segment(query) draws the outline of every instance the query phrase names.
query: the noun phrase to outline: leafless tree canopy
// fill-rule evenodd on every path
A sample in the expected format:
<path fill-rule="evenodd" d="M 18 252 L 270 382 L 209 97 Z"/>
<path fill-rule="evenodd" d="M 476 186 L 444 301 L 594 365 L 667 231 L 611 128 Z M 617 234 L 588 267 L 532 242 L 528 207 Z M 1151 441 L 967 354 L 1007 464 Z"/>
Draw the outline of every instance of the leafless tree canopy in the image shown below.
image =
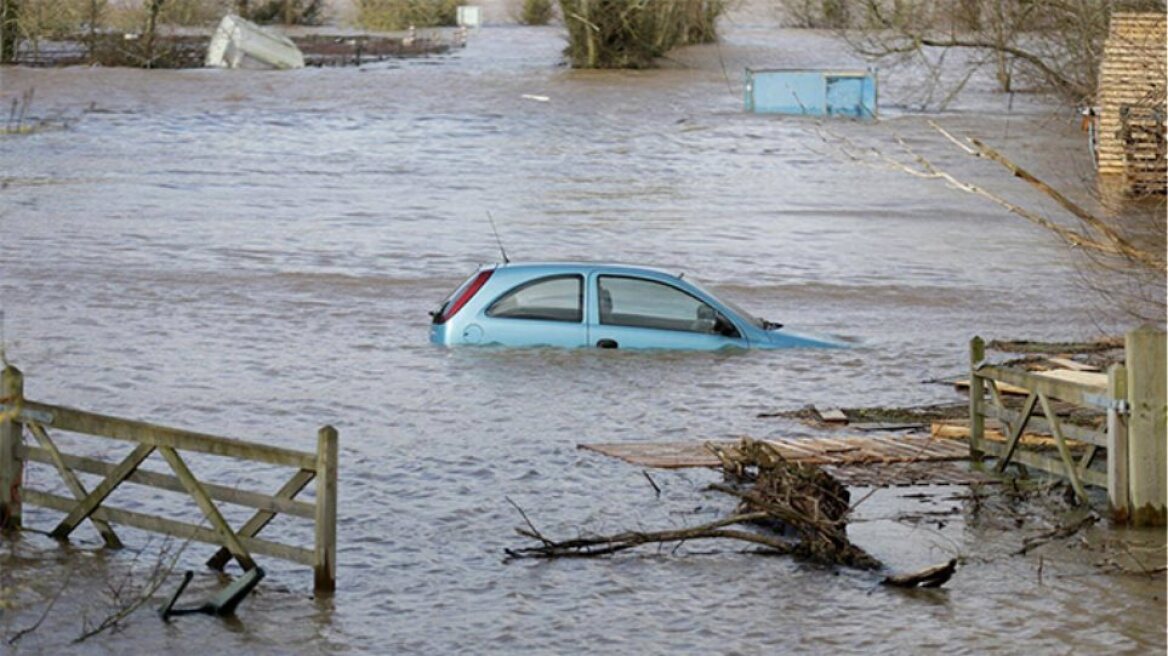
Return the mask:
<path fill-rule="evenodd" d="M 783 10 L 798 25 L 837 28 L 860 54 L 878 59 L 925 57 L 927 51 L 959 49 L 970 51 L 973 66 L 991 66 L 1002 91 L 1030 89 L 1052 90 L 1073 103 L 1088 103 L 1094 98 L 1103 43 L 1107 35 L 1109 18 L 1116 11 L 1165 11 L 1164 0 L 861 0 L 850 2 L 839 0 L 783 0 Z"/>

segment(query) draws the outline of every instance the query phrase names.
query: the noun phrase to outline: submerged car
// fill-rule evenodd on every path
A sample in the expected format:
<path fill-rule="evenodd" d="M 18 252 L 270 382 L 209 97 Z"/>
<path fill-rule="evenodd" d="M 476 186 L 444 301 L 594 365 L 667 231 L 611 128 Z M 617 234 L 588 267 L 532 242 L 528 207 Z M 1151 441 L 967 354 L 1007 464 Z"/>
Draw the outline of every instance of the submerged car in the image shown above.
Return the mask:
<path fill-rule="evenodd" d="M 482 345 L 704 350 L 740 348 L 837 347 L 838 343 L 781 331 L 782 326 L 756 317 L 681 277 L 662 270 L 637 266 L 579 263 L 505 264 L 481 268 L 454 291 L 432 315 L 431 342 L 441 345 Z"/>

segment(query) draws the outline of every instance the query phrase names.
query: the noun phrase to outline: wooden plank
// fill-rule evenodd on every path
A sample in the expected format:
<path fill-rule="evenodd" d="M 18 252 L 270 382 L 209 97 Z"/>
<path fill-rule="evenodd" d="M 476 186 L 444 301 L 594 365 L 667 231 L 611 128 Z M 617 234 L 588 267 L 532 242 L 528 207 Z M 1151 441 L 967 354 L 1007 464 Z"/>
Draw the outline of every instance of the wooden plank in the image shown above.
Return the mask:
<path fill-rule="evenodd" d="M 1029 390 L 1027 388 L 998 381 L 995 381 L 995 387 L 1000 394 L 1005 394 L 1015 396 L 1025 396 L 1029 394 Z M 971 388 L 971 379 L 961 379 L 954 382 L 954 388 L 958 391 L 965 391 Z M 984 389 L 988 389 L 988 380 L 983 378 L 982 383 Z"/>
<path fill-rule="evenodd" d="M 168 427 L 31 401 L 25 401 L 24 412 L 33 412 L 35 421 L 39 417 L 41 423 L 61 430 L 128 441 L 159 447 L 165 447 L 312 470 L 315 466 L 315 455 L 299 451 Z"/>
<path fill-rule="evenodd" d="M 1016 452 L 1012 459 L 1014 463 L 1041 470 L 1050 474 L 1062 477 L 1065 467 L 1061 460 L 1047 457 L 1032 451 L 1022 450 Z M 1107 485 L 1107 477 L 1105 473 L 1087 469 L 1079 479 L 1084 483 L 1105 489 Z M 989 442 L 985 442 L 983 445 L 987 454 L 993 457 L 998 457 L 1004 448 L 1004 444 Z"/>
<path fill-rule="evenodd" d="M 1106 383 L 1099 386 L 1090 386 L 1077 382 L 1072 382 L 1052 377 L 1046 377 L 1011 368 L 984 364 L 977 372 L 977 378 L 991 378 L 1054 398 L 1073 404 L 1106 410 Z"/>
<path fill-rule="evenodd" d="M 1017 446 L 1036 404 L 1038 397 L 1036 393 L 1031 393 L 1027 399 L 1016 423 L 1008 425 L 1010 429 L 1006 443 L 1006 447 L 995 468 L 995 472 L 1002 474 L 1016 450 Z"/>
<path fill-rule="evenodd" d="M 925 437 L 855 437 L 843 439 L 817 438 L 798 441 L 807 446 L 798 453 L 789 448 L 793 440 L 767 440 L 788 460 L 799 463 L 843 465 L 873 462 L 886 462 L 891 463 L 921 461 L 960 460 L 969 458 L 967 450 L 959 444 Z M 658 468 L 717 467 L 720 463 L 716 456 L 706 450 L 703 442 L 675 442 L 671 443 L 636 443 L 582 444 L 577 447 L 638 465 Z M 737 442 L 718 442 L 719 446 L 733 453 Z"/>
<path fill-rule="evenodd" d="M 203 487 L 211 498 L 221 501 L 273 513 L 280 513 L 310 519 L 315 518 L 315 506 L 310 503 L 291 500 L 291 497 L 275 497 L 227 486 L 203 482 Z M 175 476 L 138 469 L 131 474 L 124 481 L 173 492 L 186 493 L 186 489 Z M 113 464 L 104 461 L 67 454 L 60 454 L 63 462 L 72 470 L 105 476 L 114 468 Z M 25 447 L 22 451 L 22 457 L 29 461 L 47 464 L 54 464 L 52 458 L 46 450 L 34 447 Z"/>
<path fill-rule="evenodd" d="M 1095 372 L 1100 372 L 1099 368 L 1089 364 L 1079 362 L 1068 358 L 1055 357 L 1051 357 L 1047 360 L 1052 364 L 1061 369 L 1076 371 Z"/>
<path fill-rule="evenodd" d="M 255 562 L 228 524 L 196 478 L 179 455 L 172 447 L 157 447 L 160 453 L 170 466 L 211 525 L 212 529 L 220 535 L 220 543 L 227 547 L 244 570 L 255 569 Z"/>
<path fill-rule="evenodd" d="M 829 409 L 820 413 L 822 420 L 827 423 L 838 423 L 847 424 L 849 420 L 846 414 L 841 409 Z"/>
<path fill-rule="evenodd" d="M 282 502 L 286 500 L 291 501 L 315 476 L 315 472 L 308 470 L 300 470 L 279 489 L 272 500 Z M 260 533 L 276 516 L 279 510 L 273 509 L 265 509 L 258 512 L 243 524 L 237 532 L 241 538 L 254 537 Z M 206 562 L 208 567 L 219 570 L 223 569 L 230 560 L 231 554 L 227 548 L 222 548 Z M 313 514 L 308 517 L 315 519 L 315 505 L 298 502 L 293 502 L 311 509 Z"/>
<path fill-rule="evenodd" d="M 911 459 L 926 455 L 933 453 L 931 441 L 923 444 L 890 439 L 888 440 L 881 440 L 877 442 L 881 451 L 885 456 Z"/>
<path fill-rule="evenodd" d="M 783 439 L 769 440 L 785 457 L 796 459 L 815 457 L 820 453 L 813 448 L 800 444 L 800 440 L 784 438 Z"/>
<path fill-rule="evenodd" d="M 109 522 L 147 531 L 221 546 L 220 535 L 215 531 L 204 527 L 107 506 L 102 506 L 93 511 L 92 515 Z M 291 546 L 256 538 L 239 538 L 243 545 L 252 553 L 267 555 L 297 563 L 311 566 L 313 562 L 313 552 L 309 549 Z M 74 500 L 27 488 L 24 491 L 25 500 L 33 505 L 63 512 L 67 512 L 77 504 Z"/>
<path fill-rule="evenodd" d="M 950 462 L 912 462 L 906 463 L 835 466 L 825 466 L 824 470 L 843 484 L 852 487 L 896 487 L 942 485 L 967 485 L 977 483 L 996 483 L 999 479 L 983 472 L 969 470 L 966 464 Z"/>
<path fill-rule="evenodd" d="M 88 496 L 88 492 L 79 479 L 67 465 L 58 449 L 42 426 L 34 423 L 27 424 L 30 432 L 47 453 L 51 462 L 57 469 L 66 486 L 79 502 Z M 124 546 L 110 525 L 106 521 L 90 516 L 90 521 L 98 531 L 107 547 L 113 549 L 119 549 Z"/>
<path fill-rule="evenodd" d="M 1063 422 L 1062 428 L 1064 436 L 1075 442 L 1088 443 L 1106 447 L 1106 436 L 1099 430 L 1090 427 L 1067 424 Z M 1036 416 L 1030 419 L 1029 424 L 1033 435 L 1050 434 L 1052 430 L 1044 417 Z M 1020 420 L 1020 412 L 1004 409 L 996 409 L 991 417 L 999 419 L 1006 423 L 1011 425 Z M 1053 441 L 1049 444 L 1053 447 Z"/>
<path fill-rule="evenodd" d="M 946 440 L 969 440 L 970 428 L 962 425 L 939 422 L 934 422 L 932 426 L 932 434 L 939 439 Z M 1052 436 L 1026 432 L 1019 440 L 1022 446 L 1040 448 L 1056 448 L 1056 441 Z M 1008 437 L 1000 431 L 995 429 L 986 429 L 984 440 L 1003 444 L 1008 441 Z M 1067 441 L 1069 447 L 1076 449 L 1084 447 L 1087 443 L 1069 439 Z M 1035 417 L 1032 422 L 1038 421 Z"/>
<path fill-rule="evenodd" d="M 91 515 L 105 499 L 119 485 L 153 452 L 154 447 L 150 445 L 139 444 L 130 454 L 111 470 L 109 474 L 82 500 L 73 507 L 66 516 L 50 534 L 53 538 L 66 539 L 79 523 Z"/>
<path fill-rule="evenodd" d="M 1060 369 L 1032 373 L 1032 375 L 1040 377 L 1068 382 L 1099 390 L 1105 391 L 1107 386 L 1107 375 L 1103 373 L 1086 371 L 1076 371 L 1065 369 Z"/>
<path fill-rule="evenodd" d="M 1072 486 L 1081 502 L 1088 503 L 1089 499 L 1083 487 L 1077 470 L 1059 426 L 1057 414 L 1054 413 L 1047 395 L 1039 394 L 1038 397 L 1048 421 L 1050 422 L 1060 457 L 1064 465 L 1065 476 L 1070 480 Z"/>

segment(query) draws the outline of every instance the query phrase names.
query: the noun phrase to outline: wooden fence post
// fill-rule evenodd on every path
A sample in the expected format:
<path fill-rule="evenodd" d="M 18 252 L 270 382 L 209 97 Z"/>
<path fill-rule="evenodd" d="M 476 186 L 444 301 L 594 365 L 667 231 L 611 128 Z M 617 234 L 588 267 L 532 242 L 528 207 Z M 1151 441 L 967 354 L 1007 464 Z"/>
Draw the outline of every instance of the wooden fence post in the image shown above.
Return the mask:
<path fill-rule="evenodd" d="M 1129 439 L 1128 444 L 1131 517 L 1135 526 L 1163 526 L 1165 522 L 1168 505 L 1168 486 L 1165 479 L 1168 462 L 1168 425 L 1166 421 L 1166 396 L 1168 392 L 1165 375 L 1167 350 L 1165 333 L 1151 326 L 1146 325 L 1126 334 L 1127 388 L 1130 410 L 1128 429 Z"/>
<path fill-rule="evenodd" d="M 0 403 L 7 405 L 8 409 L 0 418 L 0 530 L 19 530 L 22 525 L 21 489 L 23 474 L 23 462 L 19 455 L 19 450 L 22 445 L 23 426 L 17 419 L 16 414 L 23 402 L 23 375 L 16 367 L 6 366 L 0 374 Z"/>
<path fill-rule="evenodd" d="M 1127 403 L 1127 377 L 1126 368 L 1119 364 L 1113 364 L 1108 370 L 1108 396 L 1111 402 L 1107 415 L 1107 446 L 1108 492 L 1113 519 L 1118 522 L 1126 522 L 1130 517 L 1129 488 L 1128 422 L 1126 414 L 1119 405 Z"/>
<path fill-rule="evenodd" d="M 974 462 L 980 462 L 985 454 L 981 447 L 981 442 L 984 438 L 984 382 L 977 374 L 977 369 L 985 360 L 985 344 L 982 338 L 975 336 L 970 343 L 970 375 L 969 396 L 970 418 L 971 425 L 970 432 L 970 454 Z"/>
<path fill-rule="evenodd" d="M 336 518 L 337 496 L 338 454 L 338 432 L 331 426 L 324 426 L 318 430 L 318 441 L 316 471 L 315 551 L 314 560 L 314 590 L 317 594 L 334 592 L 336 582 Z"/>

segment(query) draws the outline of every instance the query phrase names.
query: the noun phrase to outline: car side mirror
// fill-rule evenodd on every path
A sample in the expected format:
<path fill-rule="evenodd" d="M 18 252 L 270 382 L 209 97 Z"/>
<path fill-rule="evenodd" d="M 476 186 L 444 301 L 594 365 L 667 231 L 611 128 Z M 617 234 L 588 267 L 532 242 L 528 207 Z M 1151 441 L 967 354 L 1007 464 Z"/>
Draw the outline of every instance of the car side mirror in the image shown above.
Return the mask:
<path fill-rule="evenodd" d="M 714 327 L 714 332 L 722 336 L 735 338 L 740 337 L 739 333 L 735 326 L 726 317 L 719 313 L 715 318 Z"/>

